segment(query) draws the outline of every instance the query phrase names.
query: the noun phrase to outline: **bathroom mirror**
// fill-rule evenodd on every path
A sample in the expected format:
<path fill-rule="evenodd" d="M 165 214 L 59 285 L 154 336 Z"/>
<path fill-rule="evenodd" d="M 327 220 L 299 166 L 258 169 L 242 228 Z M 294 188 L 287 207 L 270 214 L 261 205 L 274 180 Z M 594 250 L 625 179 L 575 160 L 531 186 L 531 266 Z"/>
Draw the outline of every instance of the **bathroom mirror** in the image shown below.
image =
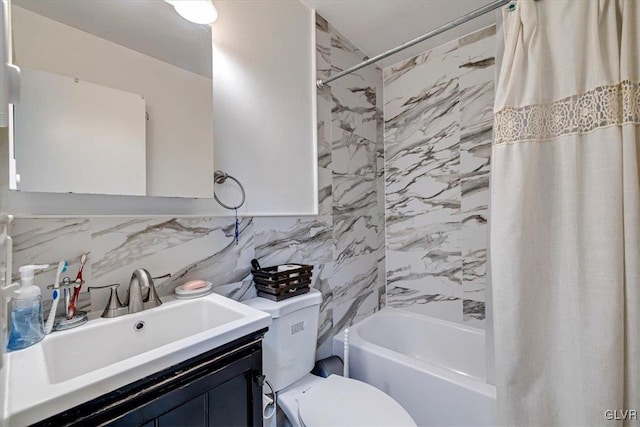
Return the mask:
<path fill-rule="evenodd" d="M 316 91 L 315 82 L 315 12 L 297 0 L 213 0 L 219 16 L 213 26 L 193 24 L 179 16 L 172 5 L 162 0 L 12 0 L 13 62 L 22 68 L 22 98 L 15 107 L 9 154 L 16 158 L 6 186 L 0 185 L 0 201 L 5 200 L 9 213 L 35 215 L 204 214 L 216 216 L 234 214 L 213 201 L 214 171 L 220 169 L 241 181 L 246 192 L 246 202 L 237 213 L 241 215 L 312 215 L 317 213 Z M 216 195 L 228 205 L 235 205 L 242 198 L 238 186 L 232 181 L 215 185 Z"/>
<path fill-rule="evenodd" d="M 315 80 L 315 13 L 301 2 L 293 0 L 215 0 L 220 18 L 213 24 L 214 36 L 213 67 L 215 167 L 237 177 L 246 188 L 246 205 L 240 213 L 255 215 L 308 215 L 317 213 L 316 89 Z M 216 194 L 229 204 L 240 200 L 237 185 L 216 186 Z"/>
<path fill-rule="evenodd" d="M 73 193 L 211 198 L 213 194 L 214 159 L 213 155 L 212 46 L 210 25 L 195 24 L 182 18 L 168 2 L 157 0 L 117 1 L 109 0 L 12 0 L 11 14 L 12 26 L 13 62 L 21 68 L 20 101 L 14 106 L 12 135 L 16 177 L 11 189 L 29 192 Z"/>

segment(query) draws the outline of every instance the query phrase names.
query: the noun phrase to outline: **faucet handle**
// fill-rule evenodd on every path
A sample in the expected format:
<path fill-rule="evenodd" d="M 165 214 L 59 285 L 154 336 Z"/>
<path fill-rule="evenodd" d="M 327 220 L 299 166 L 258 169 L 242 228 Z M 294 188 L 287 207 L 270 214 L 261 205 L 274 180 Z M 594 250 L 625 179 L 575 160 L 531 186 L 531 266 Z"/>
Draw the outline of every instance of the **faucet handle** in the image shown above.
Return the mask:
<path fill-rule="evenodd" d="M 156 307 L 162 304 L 162 302 L 159 297 L 156 291 L 155 286 L 151 285 L 149 289 L 148 296 L 146 302 L 145 301 L 146 308 L 151 308 Z"/>
<path fill-rule="evenodd" d="M 121 285 L 118 283 L 114 284 L 99 286 L 91 286 L 87 288 L 89 290 L 87 291 L 102 289 L 109 289 L 107 288 L 115 289 L 119 287 Z"/>
<path fill-rule="evenodd" d="M 133 273 L 129 288 L 128 299 L 128 303 L 124 303 L 131 308 L 132 289 L 131 284 L 136 283 L 139 290 L 139 294 L 134 293 L 133 295 L 136 299 L 136 303 L 138 305 L 137 298 L 141 298 L 141 302 L 143 305 L 143 309 L 147 309 L 159 306 L 162 302 L 159 297 L 155 288 L 154 279 L 147 269 L 140 268 Z M 170 273 L 155 278 L 158 279 L 171 277 Z M 146 293 L 146 295 L 142 294 L 143 289 Z"/>
<path fill-rule="evenodd" d="M 162 304 L 162 302 L 159 297 L 155 288 L 154 279 L 160 279 L 172 277 L 170 273 L 157 277 L 149 278 L 149 290 L 146 298 L 145 303 L 146 308 L 151 308 L 156 307 Z"/>
<path fill-rule="evenodd" d="M 156 307 L 162 304 L 161 300 L 157 293 L 154 282 L 154 280 L 161 279 L 170 278 L 172 274 L 168 273 L 160 276 L 152 277 L 149 273 L 149 282 L 148 291 L 146 297 L 144 298 L 145 308 L 151 308 Z"/>
<path fill-rule="evenodd" d="M 124 307 L 119 299 L 117 288 L 121 285 L 118 284 L 105 285 L 107 286 L 89 287 L 88 290 L 90 291 L 93 289 L 110 289 L 110 295 L 108 303 L 103 312 L 101 316 L 105 318 L 117 317 L 117 310 Z"/>

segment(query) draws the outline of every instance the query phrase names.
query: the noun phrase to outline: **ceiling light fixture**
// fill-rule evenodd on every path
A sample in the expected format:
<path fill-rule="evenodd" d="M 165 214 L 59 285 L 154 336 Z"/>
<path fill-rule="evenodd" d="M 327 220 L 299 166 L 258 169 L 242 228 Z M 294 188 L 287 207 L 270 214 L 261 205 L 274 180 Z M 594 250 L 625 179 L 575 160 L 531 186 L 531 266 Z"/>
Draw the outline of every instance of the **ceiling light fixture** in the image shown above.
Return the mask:
<path fill-rule="evenodd" d="M 189 21 L 199 24 L 211 24 L 217 19 L 218 15 L 217 11 L 211 0 L 164 0 L 173 6 L 178 14 Z"/>

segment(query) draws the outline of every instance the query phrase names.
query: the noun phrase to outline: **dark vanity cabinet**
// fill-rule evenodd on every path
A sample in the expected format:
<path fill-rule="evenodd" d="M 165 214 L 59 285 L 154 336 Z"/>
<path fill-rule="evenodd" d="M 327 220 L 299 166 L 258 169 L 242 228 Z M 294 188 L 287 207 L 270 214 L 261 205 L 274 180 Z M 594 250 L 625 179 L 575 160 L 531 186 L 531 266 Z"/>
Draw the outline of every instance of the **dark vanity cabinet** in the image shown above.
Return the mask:
<path fill-rule="evenodd" d="M 152 427 L 249 426 L 262 427 L 262 396 L 261 392 L 262 360 L 262 338 L 266 329 L 181 363 L 40 422 L 38 426 L 135 426 Z"/>

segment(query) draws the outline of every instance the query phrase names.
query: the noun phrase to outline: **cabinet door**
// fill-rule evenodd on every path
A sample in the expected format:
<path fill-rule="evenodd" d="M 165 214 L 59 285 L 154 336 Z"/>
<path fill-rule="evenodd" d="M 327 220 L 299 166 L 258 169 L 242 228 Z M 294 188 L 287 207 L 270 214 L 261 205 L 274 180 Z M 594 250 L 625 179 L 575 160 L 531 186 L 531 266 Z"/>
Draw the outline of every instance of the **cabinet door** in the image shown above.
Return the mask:
<path fill-rule="evenodd" d="M 222 384 L 211 390 L 208 394 L 209 426 L 240 426 L 244 427 L 250 424 L 249 419 L 250 415 L 250 406 L 248 400 L 251 384 L 247 380 L 246 375 L 242 374 Z"/>
<path fill-rule="evenodd" d="M 260 351 L 232 362 L 224 367 L 202 375 L 170 391 L 155 397 L 131 410 L 125 415 L 109 423 L 111 427 L 126 427 L 154 425 L 158 427 L 213 427 L 260 426 L 262 422 L 261 415 L 261 391 L 253 380 L 254 374 L 260 372 Z"/>
<path fill-rule="evenodd" d="M 176 427 L 180 426 L 199 427 L 206 427 L 210 424 L 207 423 L 207 395 L 201 395 L 189 401 L 161 416 L 157 420 L 156 427 Z"/>
<path fill-rule="evenodd" d="M 262 353 L 261 342 L 264 329 L 190 359 L 53 416 L 36 423 L 33 427 L 72 427 L 101 426 L 120 427 L 243 426 L 262 427 L 262 390 L 257 379 L 262 373 Z"/>

